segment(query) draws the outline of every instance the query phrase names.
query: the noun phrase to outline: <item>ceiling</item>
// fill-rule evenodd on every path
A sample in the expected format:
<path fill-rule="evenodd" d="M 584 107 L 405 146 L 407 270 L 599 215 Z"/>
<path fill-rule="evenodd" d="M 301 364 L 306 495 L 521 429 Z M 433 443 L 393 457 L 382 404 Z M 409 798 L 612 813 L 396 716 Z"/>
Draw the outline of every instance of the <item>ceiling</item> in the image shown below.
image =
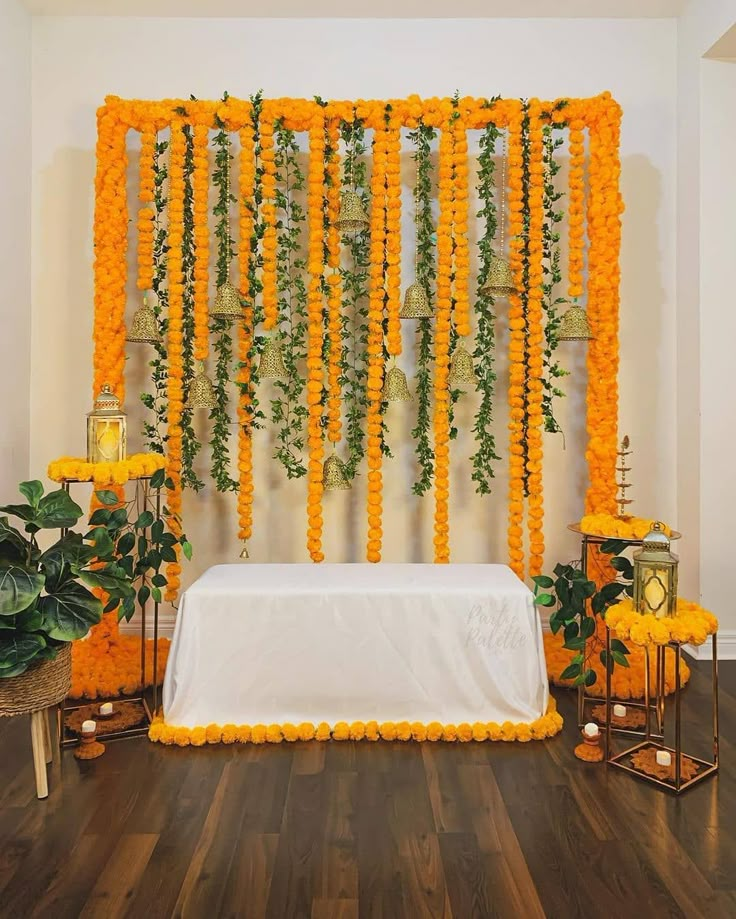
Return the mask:
<path fill-rule="evenodd" d="M 373 0 L 369 3 L 343 0 L 251 0 L 21 0 L 34 15 L 85 16 L 280 18 L 447 18 L 656 18 L 678 16 L 684 0 L 557 0 L 553 3 L 549 0 Z"/>

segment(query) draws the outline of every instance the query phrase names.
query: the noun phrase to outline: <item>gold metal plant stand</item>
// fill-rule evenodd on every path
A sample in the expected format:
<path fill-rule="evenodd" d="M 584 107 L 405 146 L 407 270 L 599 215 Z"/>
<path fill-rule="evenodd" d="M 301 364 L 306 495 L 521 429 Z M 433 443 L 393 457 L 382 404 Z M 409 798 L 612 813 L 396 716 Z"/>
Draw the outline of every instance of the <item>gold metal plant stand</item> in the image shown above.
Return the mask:
<path fill-rule="evenodd" d="M 113 702 L 115 707 L 134 705 L 139 706 L 144 714 L 143 723 L 135 726 L 105 733 L 98 736 L 105 741 L 136 736 L 146 735 L 159 705 L 158 660 L 159 603 L 153 600 L 153 660 L 151 705 L 146 697 L 145 682 L 147 655 L 146 628 L 148 601 L 140 607 L 141 661 L 140 694 L 132 696 L 101 698 L 93 701 L 98 705 L 104 702 Z M 152 525 L 162 519 L 162 501 L 161 488 L 155 489 L 150 486 L 151 476 L 131 477 L 129 481 L 136 483 L 136 494 L 135 501 L 141 512 L 151 507 L 155 513 Z M 59 729 L 61 747 L 78 746 L 80 738 L 67 727 L 66 714 L 90 705 L 91 701 L 69 704 L 65 699 L 61 704 Z M 71 484 L 86 484 L 95 487 L 93 483 L 76 479 L 64 479 L 60 485 L 69 494 Z M 61 529 L 62 537 L 68 534 L 68 529 Z M 150 527 L 146 533 L 150 543 Z"/>
<path fill-rule="evenodd" d="M 680 676 L 681 644 L 672 640 L 665 646 L 657 646 L 657 651 L 662 651 L 662 660 L 666 647 L 671 648 L 675 656 L 675 685 L 674 698 L 675 724 L 674 728 L 675 740 L 674 748 L 666 746 L 661 737 L 661 742 L 654 741 L 650 726 L 649 709 L 646 707 L 644 740 L 616 755 L 612 754 L 611 736 L 612 732 L 611 717 L 611 672 L 607 669 L 606 680 L 606 711 L 605 756 L 607 764 L 620 769 L 675 794 L 679 794 L 703 780 L 717 773 L 719 768 L 718 664 L 717 653 L 717 634 L 712 635 L 712 707 L 713 729 L 713 755 L 712 762 L 682 753 L 681 684 Z M 674 760 L 673 775 L 669 780 L 655 776 L 636 766 L 632 761 L 635 754 L 647 750 L 669 752 Z M 645 699 L 649 693 L 649 647 L 645 645 Z M 682 778 L 683 755 L 695 768 L 695 774 L 689 778 Z M 606 647 L 609 654 L 611 649 L 611 631 L 606 627 Z"/>

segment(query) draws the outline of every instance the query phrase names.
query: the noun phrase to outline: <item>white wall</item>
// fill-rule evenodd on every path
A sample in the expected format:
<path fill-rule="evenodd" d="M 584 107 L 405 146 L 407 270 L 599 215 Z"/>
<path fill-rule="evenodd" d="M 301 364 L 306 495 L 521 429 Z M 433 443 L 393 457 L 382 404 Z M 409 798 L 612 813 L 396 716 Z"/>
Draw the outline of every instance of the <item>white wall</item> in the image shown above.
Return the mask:
<path fill-rule="evenodd" d="M 677 523 L 675 473 L 676 430 L 672 418 L 675 381 L 675 129 L 676 33 L 674 20 L 506 20 L 452 21 L 79 19 L 38 18 L 33 29 L 33 374 L 30 393 L 34 416 L 51 402 L 59 409 L 31 429 L 32 469 L 42 473 L 50 457 L 83 451 L 83 423 L 91 386 L 92 282 L 91 238 L 96 108 L 108 92 L 124 97 L 219 96 L 223 90 L 243 97 L 262 87 L 267 95 L 383 98 L 408 94 L 449 95 L 456 89 L 475 95 L 540 96 L 589 96 L 608 88 L 624 107 L 622 139 L 624 214 L 621 346 L 621 432 L 631 434 L 634 450 L 635 511 Z M 584 483 L 582 398 L 584 346 L 565 346 L 566 361 L 576 370 L 565 415 L 567 442 L 547 439 L 546 479 L 548 564 L 574 556 L 577 543 L 564 527 L 581 515 Z M 256 530 L 250 553 L 258 561 L 305 560 L 305 482 L 287 484 L 267 456 L 268 444 L 261 444 L 257 471 Z M 451 525 L 455 561 L 505 560 L 505 477 L 500 476 L 497 496 L 477 498 L 469 487 L 466 460 L 472 446 L 466 441 L 456 448 Z M 387 469 L 386 560 L 430 559 L 432 503 L 411 500 L 408 447 Z M 186 500 L 186 525 L 198 556 L 189 577 L 213 563 L 237 558 L 233 500 L 205 494 Z M 326 541 L 328 560 L 362 559 L 364 542 L 364 499 L 358 493 L 327 496 Z M 389 423 L 397 431 L 411 423 L 397 406 Z M 498 434 L 505 445 L 504 417 L 499 418 Z M 133 377 L 141 360 L 139 351 L 131 360 Z M 469 427 L 473 420 L 465 413 L 460 422 Z M 129 393 L 128 408 L 133 410 L 135 392 Z"/>
<path fill-rule="evenodd" d="M 0 144 L 0 277 L 2 285 L 0 312 L 0 392 L 2 396 L 2 411 L 0 415 L 0 502 L 15 500 L 17 483 L 28 477 L 30 432 L 29 409 L 30 333 L 31 320 L 30 243 L 31 176 L 29 171 L 31 134 L 31 86 L 30 65 L 31 19 L 18 0 L 0 0 L 0 84 L 3 88 L 4 105 L 2 137 Z"/>

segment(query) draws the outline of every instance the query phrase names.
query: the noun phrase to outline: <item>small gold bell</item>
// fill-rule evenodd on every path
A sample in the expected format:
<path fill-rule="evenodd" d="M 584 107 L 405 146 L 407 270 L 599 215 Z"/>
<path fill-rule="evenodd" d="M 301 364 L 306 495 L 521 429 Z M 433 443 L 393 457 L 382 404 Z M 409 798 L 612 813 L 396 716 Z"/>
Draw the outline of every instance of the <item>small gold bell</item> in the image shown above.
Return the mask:
<path fill-rule="evenodd" d="M 479 292 L 484 295 L 498 297 L 504 297 L 512 295 L 516 292 L 512 271 L 507 261 L 499 257 L 492 253 L 491 256 L 488 275 Z"/>
<path fill-rule="evenodd" d="M 153 343 L 157 343 L 160 339 L 156 317 L 153 309 L 147 305 L 147 297 L 143 297 L 143 305 L 138 308 L 134 314 L 132 321 L 130 330 L 127 335 L 127 342 Z"/>
<path fill-rule="evenodd" d="M 232 283 L 228 280 L 217 289 L 215 300 L 210 312 L 211 318 L 231 320 L 242 317 L 242 309 L 239 294 L 237 290 Z"/>
<path fill-rule="evenodd" d="M 351 483 L 347 477 L 345 463 L 334 453 L 325 460 L 323 467 L 323 486 L 325 491 L 342 490 L 347 490 L 351 488 Z"/>
<path fill-rule="evenodd" d="M 201 408 L 210 409 L 215 408 L 218 403 L 212 382 L 206 374 L 204 366 L 204 362 L 198 362 L 197 372 L 192 380 L 189 388 L 189 392 L 186 404 L 186 408 L 191 409 Z"/>
<path fill-rule="evenodd" d="M 267 338 L 259 361 L 258 374 L 259 379 L 267 379 L 288 380 L 288 374 L 284 362 L 280 344 L 276 339 L 271 338 Z"/>
<path fill-rule="evenodd" d="M 571 305 L 563 316 L 557 330 L 556 335 L 558 341 L 588 341 L 594 338 L 591 331 L 586 312 L 583 308 L 577 305 Z"/>
<path fill-rule="evenodd" d="M 472 356 L 462 344 L 458 344 L 451 358 L 451 362 L 448 380 L 449 386 L 460 386 L 470 384 L 477 385 L 478 381 L 477 376 L 474 370 Z"/>
<path fill-rule="evenodd" d="M 369 220 L 362 203 L 360 196 L 355 191 L 342 191 L 339 213 L 334 225 L 340 232 L 359 232 L 365 230 L 369 227 Z"/>
<path fill-rule="evenodd" d="M 399 313 L 399 318 L 404 319 L 430 318 L 433 314 L 426 292 L 422 286 L 416 283 L 412 283 L 406 290 L 402 307 Z"/>
<path fill-rule="evenodd" d="M 243 548 L 241 552 L 239 557 L 242 559 L 249 559 L 249 554 L 248 552 L 247 545 L 244 541 L 243 544 Z"/>
<path fill-rule="evenodd" d="M 393 366 L 389 370 L 386 376 L 383 392 L 383 400 L 390 402 L 395 402 L 412 401 L 412 396 L 408 388 L 407 379 L 405 374 L 400 368 Z"/>

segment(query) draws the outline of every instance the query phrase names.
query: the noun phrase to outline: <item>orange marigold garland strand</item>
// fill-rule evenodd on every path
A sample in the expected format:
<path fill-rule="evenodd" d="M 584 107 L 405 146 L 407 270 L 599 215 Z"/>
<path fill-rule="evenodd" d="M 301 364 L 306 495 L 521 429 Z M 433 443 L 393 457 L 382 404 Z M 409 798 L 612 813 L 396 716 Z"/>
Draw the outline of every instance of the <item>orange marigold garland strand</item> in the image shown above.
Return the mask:
<path fill-rule="evenodd" d="M 468 178 L 469 174 L 467 133 L 461 118 L 457 118 L 453 121 L 454 205 L 453 229 L 454 243 L 454 324 L 457 335 L 464 337 L 470 335 L 470 315 L 469 284 L 470 264 L 468 238 L 469 193 L 468 188 Z"/>
<path fill-rule="evenodd" d="M 524 442 L 526 362 L 525 343 L 526 326 L 522 299 L 519 293 L 523 288 L 523 211 L 524 207 L 522 129 L 523 115 L 520 104 L 516 111 L 510 115 L 508 125 L 508 189 L 509 261 L 517 292 L 509 296 L 509 431 L 510 435 L 509 454 L 509 520 L 508 533 L 509 565 L 520 578 L 524 576 L 523 522 L 524 502 L 525 455 Z"/>
<path fill-rule="evenodd" d="M 307 309 L 308 319 L 307 397 L 308 405 L 308 488 L 307 511 L 308 522 L 307 545 L 311 559 L 315 562 L 323 561 L 322 542 L 323 519 L 322 512 L 324 446 L 322 424 L 323 365 L 322 357 L 323 331 L 322 283 L 323 277 L 324 216 L 325 195 L 324 184 L 325 169 L 324 162 L 325 151 L 324 113 L 319 111 L 312 115 L 309 134 L 309 165 L 307 198 L 309 221 L 308 273 L 309 277 Z"/>
<path fill-rule="evenodd" d="M 180 528 L 176 522 L 181 514 L 182 498 L 181 483 L 182 451 L 183 375 L 183 314 L 184 280 L 182 264 L 182 249 L 184 226 L 184 195 L 185 191 L 184 164 L 186 149 L 186 139 L 181 122 L 175 121 L 171 129 L 169 177 L 169 237 L 168 268 L 169 282 L 168 347 L 169 367 L 168 390 L 168 435 L 167 444 L 169 477 L 172 483 L 168 498 L 168 507 L 174 517 L 170 526 L 175 535 L 180 535 Z M 168 581 L 165 598 L 168 602 L 176 599 L 180 583 L 181 566 L 178 561 L 168 563 L 166 575 Z"/>
<path fill-rule="evenodd" d="M 274 126 L 273 119 L 270 115 L 270 104 L 264 101 L 262 115 L 259 128 L 260 132 L 260 158 L 262 171 L 261 182 L 263 199 L 262 208 L 262 216 L 264 227 L 262 246 L 262 299 L 265 330 L 269 331 L 276 328 L 278 320 L 277 259 L 276 202 L 276 171 L 274 141 Z"/>
<path fill-rule="evenodd" d="M 391 114 L 387 122 L 386 147 L 386 238 L 385 243 L 387 268 L 386 273 L 387 341 L 387 350 L 390 355 L 397 356 L 402 353 L 401 321 L 399 315 L 401 304 L 401 123 L 397 115 Z"/>
<path fill-rule="evenodd" d="M 452 125 L 447 125 L 440 131 L 438 174 L 439 215 L 437 229 L 437 297 L 435 330 L 434 419 L 435 463 L 434 491 L 435 501 L 434 526 L 434 563 L 449 563 L 449 451 L 450 417 L 449 365 L 452 303 L 452 271 L 454 215 L 454 149 L 455 133 Z"/>
<path fill-rule="evenodd" d="M 568 223 L 569 238 L 568 245 L 568 291 L 570 298 L 577 299 L 583 295 L 584 242 L 584 163 L 585 155 L 584 132 L 585 123 L 582 117 L 575 117 L 577 112 L 571 112 L 571 118 L 569 122 L 569 190 Z"/>
<path fill-rule="evenodd" d="M 543 293 L 544 173 L 543 131 L 539 100 L 531 99 L 528 109 L 529 162 L 528 167 L 529 182 L 528 195 L 529 222 L 528 255 L 527 356 L 527 461 L 526 465 L 528 496 L 529 572 L 531 576 L 541 574 L 544 554 L 542 461 L 543 455 L 544 336 Z"/>
<path fill-rule="evenodd" d="M 368 310 L 368 359 L 366 431 L 366 447 L 368 471 L 367 494 L 368 531 L 366 558 L 370 563 L 380 562 L 382 545 L 382 502 L 383 498 L 382 461 L 383 457 L 382 438 L 382 398 L 384 367 L 383 323 L 385 298 L 386 198 L 386 177 L 388 142 L 386 129 L 382 126 L 374 129 L 373 148 L 373 166 L 370 183 L 371 194 L 369 299 Z"/>
<path fill-rule="evenodd" d="M 623 204 L 619 188 L 620 170 L 619 148 L 621 108 L 609 95 L 597 100 L 597 117 L 590 127 L 590 194 L 588 208 L 589 257 L 587 313 L 595 339 L 589 343 L 587 366 L 588 370 L 587 413 L 588 444 L 586 451 L 590 483 L 586 498 L 586 513 L 616 513 L 616 468 L 619 348 L 618 344 L 621 220 Z"/>
<path fill-rule="evenodd" d="M 146 125 L 146 129 L 141 134 L 141 142 L 139 176 L 139 200 L 141 204 L 138 213 L 137 227 L 138 233 L 137 260 L 138 267 L 137 286 L 139 290 L 148 291 L 153 288 L 154 254 L 155 212 L 152 206 L 155 196 L 155 185 L 154 166 L 156 151 L 156 133 L 152 125 Z"/>
<path fill-rule="evenodd" d="M 209 276 L 209 204 L 208 200 L 209 188 L 209 159 L 208 154 L 209 132 L 205 124 L 197 123 L 193 129 L 193 173 L 192 177 L 193 193 L 193 226 L 195 254 L 193 295 L 194 337 L 194 360 L 206 361 L 209 351 L 209 294 L 208 290 Z"/>
<path fill-rule="evenodd" d="M 340 204 L 341 191 L 339 150 L 340 124 L 339 119 L 331 118 L 327 124 L 327 207 L 328 297 L 328 337 L 329 341 L 328 362 L 328 437 L 331 443 L 336 444 L 341 438 L 341 394 L 342 322 L 341 306 L 342 296 L 340 266 L 341 255 L 340 234 L 336 226 Z"/>

